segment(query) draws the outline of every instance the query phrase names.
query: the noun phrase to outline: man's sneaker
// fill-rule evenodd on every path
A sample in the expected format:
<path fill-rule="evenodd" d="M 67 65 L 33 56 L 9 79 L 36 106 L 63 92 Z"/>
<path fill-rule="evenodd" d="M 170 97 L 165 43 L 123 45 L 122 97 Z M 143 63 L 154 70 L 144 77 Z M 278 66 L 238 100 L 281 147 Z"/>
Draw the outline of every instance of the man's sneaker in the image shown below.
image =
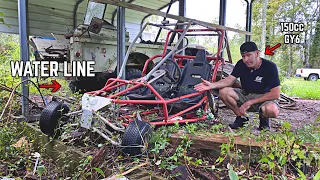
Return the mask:
<path fill-rule="evenodd" d="M 265 117 L 261 114 L 259 114 L 260 125 L 258 129 L 261 131 L 262 130 L 270 130 L 269 119 L 270 118 Z"/>
<path fill-rule="evenodd" d="M 233 129 L 237 129 L 244 126 L 245 123 L 249 121 L 249 118 L 247 117 L 241 116 L 237 116 L 235 121 L 234 122 L 234 123 L 228 125 Z"/>

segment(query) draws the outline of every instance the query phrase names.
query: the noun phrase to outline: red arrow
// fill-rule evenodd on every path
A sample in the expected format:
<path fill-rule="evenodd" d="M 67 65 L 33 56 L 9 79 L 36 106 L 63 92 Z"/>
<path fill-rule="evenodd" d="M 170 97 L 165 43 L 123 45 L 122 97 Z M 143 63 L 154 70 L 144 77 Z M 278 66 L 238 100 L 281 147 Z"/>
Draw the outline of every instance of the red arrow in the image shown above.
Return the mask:
<path fill-rule="evenodd" d="M 45 88 L 46 89 L 53 88 L 51 92 L 55 92 L 60 89 L 61 85 L 55 80 L 51 80 L 51 82 L 54 84 L 43 84 L 39 85 L 39 88 Z"/>
<path fill-rule="evenodd" d="M 271 48 L 270 49 L 270 45 L 267 46 L 265 50 L 265 54 L 268 55 L 273 56 L 274 54 L 274 52 L 273 51 L 281 46 L 281 43 L 279 43 L 277 44 Z"/>

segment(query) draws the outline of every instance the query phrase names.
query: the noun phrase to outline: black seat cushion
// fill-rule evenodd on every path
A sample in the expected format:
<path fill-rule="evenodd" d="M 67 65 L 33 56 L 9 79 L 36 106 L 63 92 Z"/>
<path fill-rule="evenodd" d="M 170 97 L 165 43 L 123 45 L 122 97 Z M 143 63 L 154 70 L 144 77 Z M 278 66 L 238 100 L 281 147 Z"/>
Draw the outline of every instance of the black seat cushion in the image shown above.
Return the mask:
<path fill-rule="evenodd" d="M 195 85 L 201 83 L 201 78 L 205 79 L 206 80 L 210 80 L 212 72 L 212 65 L 207 62 L 206 57 L 205 50 L 199 50 L 194 61 L 187 63 L 183 71 L 181 79 L 179 83 L 178 84 L 178 91 L 177 96 L 181 96 L 189 94 L 196 92 L 194 88 Z"/>
<path fill-rule="evenodd" d="M 194 88 L 194 86 L 202 82 L 201 79 L 202 77 L 205 81 L 206 80 L 210 81 L 212 74 L 212 65 L 207 62 L 206 57 L 205 50 L 199 50 L 194 61 L 188 62 L 184 68 L 180 82 L 178 83 L 178 87 L 175 94 L 175 97 L 179 97 L 184 95 L 191 94 L 197 92 Z M 188 98 L 183 99 L 174 103 L 172 103 L 173 109 L 172 113 L 173 112 L 178 112 L 187 108 L 197 103 L 202 99 L 203 95 L 199 95 L 199 96 Z"/>

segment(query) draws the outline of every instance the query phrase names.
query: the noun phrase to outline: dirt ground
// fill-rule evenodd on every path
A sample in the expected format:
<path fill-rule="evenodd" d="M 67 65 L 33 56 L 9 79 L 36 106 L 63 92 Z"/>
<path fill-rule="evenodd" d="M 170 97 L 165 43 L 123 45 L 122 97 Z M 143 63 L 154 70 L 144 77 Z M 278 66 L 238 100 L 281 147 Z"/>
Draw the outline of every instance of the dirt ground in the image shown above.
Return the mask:
<path fill-rule="evenodd" d="M 271 119 L 270 122 L 271 130 L 276 130 L 280 125 L 281 121 L 288 121 L 291 125 L 292 129 L 298 129 L 309 123 L 313 123 L 317 118 L 320 114 L 320 100 L 301 100 L 297 99 L 296 101 L 296 105 L 295 107 L 285 108 L 281 108 L 280 113 L 280 115 L 276 118 Z M 234 121 L 235 120 L 235 116 L 232 111 L 228 108 L 224 106 L 224 107 L 220 108 L 219 111 L 219 115 L 223 120 L 222 124 L 223 123 L 230 123 Z M 258 114 L 256 113 L 249 112 L 250 120 L 251 123 L 254 123 L 255 120 L 258 120 Z"/>

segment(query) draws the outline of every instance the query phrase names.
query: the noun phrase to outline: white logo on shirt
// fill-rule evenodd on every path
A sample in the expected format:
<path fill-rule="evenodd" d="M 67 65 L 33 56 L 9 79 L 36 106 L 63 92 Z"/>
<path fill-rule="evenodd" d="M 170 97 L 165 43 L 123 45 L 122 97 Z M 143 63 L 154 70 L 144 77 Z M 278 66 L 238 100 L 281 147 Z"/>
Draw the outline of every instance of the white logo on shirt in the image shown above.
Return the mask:
<path fill-rule="evenodd" d="M 264 77 L 260 77 L 258 75 L 254 81 L 257 82 L 261 83 L 262 82 L 262 78 Z"/>

